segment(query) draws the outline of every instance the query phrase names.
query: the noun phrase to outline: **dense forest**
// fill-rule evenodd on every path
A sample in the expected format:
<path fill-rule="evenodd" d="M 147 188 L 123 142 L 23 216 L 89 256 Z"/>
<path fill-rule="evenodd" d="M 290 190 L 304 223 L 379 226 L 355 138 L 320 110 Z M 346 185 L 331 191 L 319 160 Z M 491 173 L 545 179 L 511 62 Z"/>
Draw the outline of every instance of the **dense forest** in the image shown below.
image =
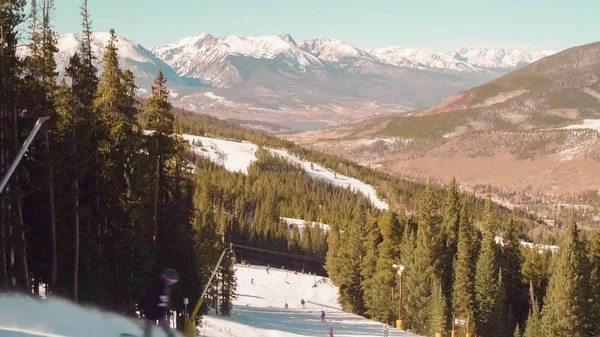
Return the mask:
<path fill-rule="evenodd" d="M 102 58 L 103 73 L 97 71 L 91 48 L 91 23 L 86 1 L 81 5 L 82 41 L 79 52 L 72 56 L 66 69 L 66 77 L 59 82 L 54 55 L 56 51 L 56 34 L 52 29 L 53 5 L 51 0 L 32 0 L 28 14 L 23 0 L 0 1 L 0 63 L 1 171 L 5 173 L 38 118 L 46 116 L 50 117 L 30 146 L 1 195 L 0 206 L 0 289 L 38 294 L 42 283 L 48 295 L 69 297 L 76 302 L 87 303 L 133 315 L 139 298 L 162 269 L 169 267 L 179 271 L 182 278 L 174 290 L 174 310 L 183 311 L 182 297 L 197 299 L 223 247 L 222 233 L 207 230 L 199 219 L 203 215 L 196 212 L 194 179 L 187 157 L 186 143 L 174 133 L 176 127 L 164 78 L 159 71 L 143 109 L 139 108 L 133 73 L 119 67 L 116 33 L 111 29 L 111 38 Z M 232 265 L 226 264 L 215 284 L 227 289 L 227 296 L 235 295 L 235 282 L 231 283 Z M 141 115 L 154 132 L 145 134 L 137 121 Z M 19 57 L 16 48 L 26 44 L 26 57 Z M 25 25 L 28 33 L 21 34 Z"/>
<path fill-rule="evenodd" d="M 181 297 L 197 298 L 224 246 L 230 242 L 248 249 L 229 253 L 208 296 L 215 298 L 220 313 L 229 316 L 237 289 L 233 263 L 241 257 L 253 263 L 286 264 L 286 268 L 326 272 L 340 289 L 340 302 L 345 310 L 391 324 L 401 313 L 404 328 L 421 335 L 448 334 L 454 316 L 469 321 L 469 332 L 484 336 L 598 336 L 600 332 L 600 233 L 579 231 L 575 215 L 561 230 L 540 229 L 533 216 L 517 209 L 509 210 L 492 202 L 490 193 L 483 199 L 460 192 L 455 181 L 448 186 L 415 183 L 361 166 L 341 158 L 308 150 L 285 140 L 239 127 L 215 118 L 175 108 L 169 103 L 168 84 L 159 71 L 148 98 L 137 98 L 133 72 L 119 67 L 115 30 L 101 60 L 96 60 L 91 50 L 91 22 L 86 0 L 81 5 L 83 37 L 79 52 L 71 58 L 64 79 L 59 79 L 55 61 L 56 34 L 52 29 L 53 0 L 32 0 L 27 9 L 23 0 L 0 0 L 0 166 L 4 174 L 39 116 L 50 116 L 0 196 L 0 289 L 37 295 L 43 283 L 48 293 L 134 315 L 137 300 L 151 280 L 164 267 L 176 268 L 182 274 L 174 294 L 177 313 L 182 311 Z M 257 161 L 250 165 L 247 174 L 231 172 L 192 151 L 181 137 L 182 133 L 248 141 L 258 144 Z M 391 209 L 383 211 L 374 207 L 366 196 L 310 177 L 302 168 L 269 153 L 265 147 L 284 148 L 295 155 L 375 186 L 379 197 L 387 201 Z M 521 246 L 520 239 L 561 245 L 557 254 Z M 281 216 L 328 224 L 328 231 L 318 225 L 287 226 Z M 392 264 L 403 264 L 402 313 L 397 312 L 399 278 Z M 18 56 L 17 47 L 27 45 L 27 56 Z M 504 245 L 496 244 L 496 235 L 504 237 Z M 102 73 L 93 65 L 102 61 Z"/>

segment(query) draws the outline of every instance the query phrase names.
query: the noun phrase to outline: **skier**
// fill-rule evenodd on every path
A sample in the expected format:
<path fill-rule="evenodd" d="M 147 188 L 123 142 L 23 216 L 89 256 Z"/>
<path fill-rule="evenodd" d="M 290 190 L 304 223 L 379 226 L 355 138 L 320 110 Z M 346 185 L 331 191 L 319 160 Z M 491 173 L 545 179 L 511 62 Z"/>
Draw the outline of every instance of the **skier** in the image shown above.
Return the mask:
<path fill-rule="evenodd" d="M 330 326 L 329 333 L 329 337 L 334 337 L 333 332 L 332 326 L 331 328 Z"/>
<path fill-rule="evenodd" d="M 170 286 L 178 282 L 179 277 L 177 272 L 174 269 L 166 268 L 157 279 L 155 279 L 151 286 L 139 301 L 138 307 L 145 317 L 144 328 L 144 337 L 150 337 L 152 326 L 158 321 L 161 328 L 164 330 L 168 337 L 174 337 L 175 333 L 171 329 L 166 319 L 166 309 L 169 304 Z"/>
<path fill-rule="evenodd" d="M 305 307 L 305 303 L 304 299 L 301 299 L 301 305 L 304 310 Z"/>
<path fill-rule="evenodd" d="M 385 324 L 384 325 L 383 332 L 383 336 L 386 337 L 388 337 L 388 327 L 387 323 Z"/>
<path fill-rule="evenodd" d="M 251 284 L 255 284 L 253 282 L 253 278 L 251 278 Z"/>
<path fill-rule="evenodd" d="M 286 310 L 287 308 L 288 310 L 288 304 L 286 301 L 284 306 Z"/>
<path fill-rule="evenodd" d="M 322 322 L 326 321 L 325 320 L 325 313 L 323 309 L 321 312 L 321 317 L 320 317 Z"/>

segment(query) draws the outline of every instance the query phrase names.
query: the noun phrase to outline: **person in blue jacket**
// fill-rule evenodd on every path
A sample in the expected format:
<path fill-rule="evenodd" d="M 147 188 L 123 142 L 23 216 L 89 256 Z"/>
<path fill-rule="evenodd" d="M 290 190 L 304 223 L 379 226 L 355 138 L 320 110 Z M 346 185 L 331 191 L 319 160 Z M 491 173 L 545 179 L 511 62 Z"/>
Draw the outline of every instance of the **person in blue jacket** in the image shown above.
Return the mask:
<path fill-rule="evenodd" d="M 159 277 L 155 279 L 150 287 L 145 293 L 138 303 L 138 308 L 142 313 L 145 319 L 144 332 L 144 337 L 150 337 L 152 327 L 158 321 L 160 326 L 169 337 L 174 337 L 175 335 L 166 319 L 166 309 L 168 308 L 170 301 L 170 286 L 178 282 L 179 276 L 175 270 L 168 268 L 163 271 Z"/>

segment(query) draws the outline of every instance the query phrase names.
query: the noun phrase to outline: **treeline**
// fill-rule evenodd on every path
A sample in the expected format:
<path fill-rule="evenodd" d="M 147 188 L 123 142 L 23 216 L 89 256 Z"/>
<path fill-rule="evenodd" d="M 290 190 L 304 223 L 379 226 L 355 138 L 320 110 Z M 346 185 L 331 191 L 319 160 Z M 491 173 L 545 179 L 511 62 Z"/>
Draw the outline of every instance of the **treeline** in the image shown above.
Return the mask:
<path fill-rule="evenodd" d="M 319 225 L 310 225 L 312 221 L 325 224 L 342 223 L 351 219 L 352 210 L 358 205 L 362 205 L 363 210 L 376 217 L 380 212 L 371 205 L 366 197 L 347 189 L 335 186 L 325 181 L 312 178 L 299 166 L 273 155 L 265 150 L 259 149 L 257 156 L 258 160 L 250 165 L 247 174 L 229 171 L 206 158 L 197 156 L 195 168 L 195 182 L 198 192 L 195 196 L 197 211 L 205 224 L 217 227 L 212 229 L 225 234 L 226 240 L 241 245 L 294 254 L 283 258 L 263 253 L 250 254 L 244 250 L 240 255 L 253 263 L 271 264 L 288 268 L 296 267 L 297 272 L 304 266 L 307 272 L 321 270 L 327 253 L 327 230 Z M 288 226 L 281 217 L 286 217 L 306 220 L 301 228 L 297 225 Z"/>
<path fill-rule="evenodd" d="M 265 147 L 284 148 L 301 159 L 322 165 L 340 174 L 352 177 L 376 187 L 377 195 L 380 199 L 387 201 L 395 212 L 403 211 L 415 214 L 419 212 L 420 200 L 425 184 L 420 182 L 415 182 L 365 167 L 342 157 L 307 149 L 292 142 L 264 133 L 256 132 L 211 116 L 199 114 L 174 107 L 174 114 L 178 120 L 177 129 L 184 133 L 242 141 L 243 140 Z M 500 220 L 499 229 L 504 230 L 509 218 L 514 218 L 522 223 L 522 233 L 534 232 L 533 229 L 539 227 L 533 216 L 521 209 L 510 210 L 497 204 L 493 204 L 494 211 Z M 484 207 L 484 200 L 472 194 L 460 194 L 461 200 L 467 203 L 472 214 L 478 217 L 482 215 Z M 529 241 L 537 240 L 543 243 L 552 244 L 556 242 L 558 231 L 546 230 L 538 237 L 529 237 L 523 234 L 520 237 Z M 435 199 L 442 200 L 448 186 L 432 185 L 431 189 Z M 140 124 L 145 125 L 142 115 Z"/>
<path fill-rule="evenodd" d="M 431 185 L 427 186 L 421 198 L 418 216 L 408 216 L 403 213 L 386 212 L 378 221 L 370 220 L 357 208 L 352 221 L 344 226 L 333 226 L 329 234 L 327 264 L 330 277 L 340 288 L 340 300 L 345 310 L 391 324 L 398 318 L 398 294 L 399 278 L 392 264 L 402 264 L 405 268 L 402 275 L 402 316 L 404 328 L 421 335 L 434 335 L 437 331 L 450 336 L 453 316 L 469 323 L 469 332 L 484 336 L 597 336 L 600 332 L 600 252 L 600 233 L 596 232 L 582 235 L 573 219 L 565 231 L 557 254 L 523 247 L 518 239 L 522 228 L 512 217 L 503 226 L 504 245 L 497 244 L 493 237 L 499 232 L 500 220 L 494 212 L 489 192 L 481 218 L 474 217 L 466 203 L 461 201 L 454 182 L 447 191 L 443 202 L 436 198 Z M 466 326 L 460 326 L 458 336 L 465 336 Z M 474 226 L 475 221 L 481 223 L 481 234 Z M 391 297 L 391 288 L 396 290 Z"/>
<path fill-rule="evenodd" d="M 173 114 L 164 78 L 159 72 L 142 111 L 136 103 L 134 77 L 131 71 L 121 69 L 117 58 L 116 35 L 112 29 L 102 60 L 103 71 L 100 75 L 95 67 L 91 44 L 92 34 L 86 0 L 81 7 L 83 29 L 80 50 L 70 58 L 65 78 L 57 85 L 56 52 L 56 35 L 51 26 L 53 0 L 32 0 L 30 14 L 26 16 L 24 0 L 5 0 L 0 5 L 0 65 L 1 171 L 5 173 L 38 117 L 50 116 L 0 196 L 0 290 L 17 290 L 38 295 L 40 283 L 46 284 L 48 294 L 68 297 L 77 302 L 90 303 L 125 313 L 134 314 L 139 296 L 164 267 L 176 268 L 182 276 L 174 291 L 174 305 L 177 310 L 183 310 L 182 297 L 197 299 L 223 247 L 220 236 L 197 225 L 200 215 L 195 212 L 194 197 L 197 192 L 186 155 L 186 143 L 173 133 L 178 121 Z M 236 290 L 230 262 L 220 269 L 221 292 L 226 308 Z M 137 121 L 141 114 L 152 132 L 145 134 Z M 27 40 L 19 39 L 19 27 L 28 22 Z M 26 43 L 27 56 L 19 58 L 16 47 Z"/>

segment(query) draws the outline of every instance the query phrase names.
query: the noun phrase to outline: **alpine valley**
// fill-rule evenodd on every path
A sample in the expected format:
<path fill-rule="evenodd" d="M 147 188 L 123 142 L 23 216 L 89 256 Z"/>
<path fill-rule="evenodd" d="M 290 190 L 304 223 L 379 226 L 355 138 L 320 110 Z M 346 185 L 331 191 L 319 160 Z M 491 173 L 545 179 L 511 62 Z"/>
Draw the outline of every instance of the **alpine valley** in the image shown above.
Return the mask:
<path fill-rule="evenodd" d="M 389 47 L 385 48 L 361 48 L 331 38 L 297 41 L 290 35 L 217 37 L 204 33 L 162 46 L 149 49 L 124 36 L 118 36 L 117 48 L 121 66 L 134 72 L 139 96 L 146 96 L 152 80 L 160 68 L 169 82 L 172 103 L 179 107 L 211 115 L 257 129 L 276 131 L 318 129 L 360 120 L 370 116 L 395 114 L 424 108 L 460 92 L 484 83 L 554 53 L 550 51 L 529 52 L 510 49 L 473 49 L 463 48 L 443 53 L 420 48 Z M 81 36 L 77 33 L 59 35 L 58 39 L 57 68 L 62 78 L 69 59 L 79 48 Z M 93 34 L 92 50 L 100 71 L 103 51 L 109 39 L 109 33 L 98 32 Z M 27 52 L 24 47 L 19 54 Z"/>

